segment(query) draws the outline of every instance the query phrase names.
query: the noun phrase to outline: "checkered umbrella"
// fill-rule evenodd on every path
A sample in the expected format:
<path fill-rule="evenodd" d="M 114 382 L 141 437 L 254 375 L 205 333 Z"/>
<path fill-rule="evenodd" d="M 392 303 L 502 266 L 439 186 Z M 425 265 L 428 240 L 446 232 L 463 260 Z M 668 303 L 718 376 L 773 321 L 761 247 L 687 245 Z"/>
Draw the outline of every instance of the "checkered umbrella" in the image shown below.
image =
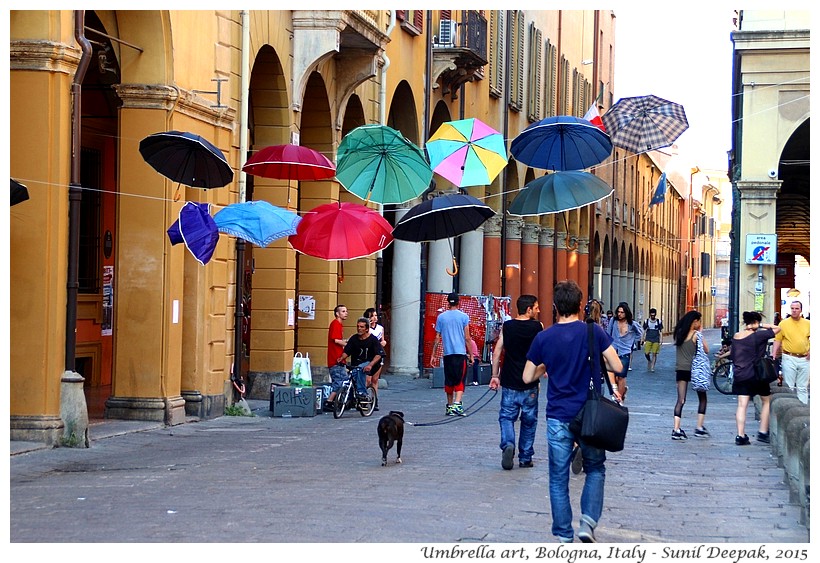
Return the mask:
<path fill-rule="evenodd" d="M 613 144 L 636 153 L 641 153 L 669 146 L 689 127 L 683 106 L 654 95 L 622 98 L 601 117 Z"/>

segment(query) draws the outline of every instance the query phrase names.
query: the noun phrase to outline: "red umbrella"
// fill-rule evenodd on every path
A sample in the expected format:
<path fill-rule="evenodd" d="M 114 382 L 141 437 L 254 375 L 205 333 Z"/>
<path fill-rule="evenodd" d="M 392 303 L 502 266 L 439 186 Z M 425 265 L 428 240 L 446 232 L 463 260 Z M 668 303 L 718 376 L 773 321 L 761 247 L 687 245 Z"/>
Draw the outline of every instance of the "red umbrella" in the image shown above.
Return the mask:
<path fill-rule="evenodd" d="M 376 211 L 359 204 L 344 202 L 321 205 L 308 212 L 298 224 L 296 234 L 288 237 L 291 246 L 301 253 L 326 260 L 348 260 L 367 256 L 387 247 L 393 240 L 391 225 Z"/>
<path fill-rule="evenodd" d="M 249 159 L 242 168 L 244 172 L 258 176 L 278 179 L 311 181 L 332 178 L 336 172 L 335 165 L 324 155 L 307 147 L 289 144 L 271 146 L 261 149 Z"/>

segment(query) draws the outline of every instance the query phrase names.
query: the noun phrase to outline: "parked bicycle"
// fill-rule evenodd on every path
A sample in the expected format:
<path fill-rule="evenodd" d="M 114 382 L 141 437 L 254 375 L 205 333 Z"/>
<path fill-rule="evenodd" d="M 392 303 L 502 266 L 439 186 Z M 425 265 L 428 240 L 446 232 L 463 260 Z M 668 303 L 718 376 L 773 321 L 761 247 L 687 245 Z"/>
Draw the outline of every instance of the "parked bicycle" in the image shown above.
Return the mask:
<path fill-rule="evenodd" d="M 348 378 L 340 387 L 335 397 L 333 407 L 333 414 L 335 419 L 340 418 L 346 410 L 356 408 L 362 416 L 367 417 L 373 413 L 375 406 L 375 391 L 371 384 L 366 387 L 366 398 L 359 398 L 356 392 L 356 384 L 357 370 L 362 370 L 360 366 L 347 365 Z"/>

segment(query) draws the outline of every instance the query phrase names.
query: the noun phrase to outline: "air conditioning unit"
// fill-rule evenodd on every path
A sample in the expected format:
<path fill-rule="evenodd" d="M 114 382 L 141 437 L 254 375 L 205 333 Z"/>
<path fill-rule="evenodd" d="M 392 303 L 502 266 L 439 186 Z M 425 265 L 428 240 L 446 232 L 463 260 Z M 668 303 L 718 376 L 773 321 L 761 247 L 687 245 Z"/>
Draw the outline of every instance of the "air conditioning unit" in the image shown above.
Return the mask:
<path fill-rule="evenodd" d="M 440 21 L 440 27 L 437 42 L 440 46 L 449 47 L 454 46 L 457 30 L 457 22 L 444 19 Z"/>

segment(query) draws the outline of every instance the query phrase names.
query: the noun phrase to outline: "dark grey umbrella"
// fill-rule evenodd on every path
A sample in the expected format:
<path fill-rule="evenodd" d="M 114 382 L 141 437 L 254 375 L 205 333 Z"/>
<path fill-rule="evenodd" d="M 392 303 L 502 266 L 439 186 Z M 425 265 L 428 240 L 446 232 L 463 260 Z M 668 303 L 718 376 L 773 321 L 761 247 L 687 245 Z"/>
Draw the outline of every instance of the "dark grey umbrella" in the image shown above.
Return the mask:
<path fill-rule="evenodd" d="M 411 208 L 399 221 L 393 229 L 393 238 L 413 242 L 421 242 L 446 239 L 457 236 L 474 230 L 495 214 L 494 210 L 476 198 L 466 194 L 449 194 L 432 198 L 424 201 Z"/>
<path fill-rule="evenodd" d="M 200 136 L 188 132 L 168 131 L 150 135 L 140 142 L 139 150 L 144 160 L 162 175 L 174 181 L 188 186 L 200 188 L 213 188 L 225 186 L 233 180 L 233 172 L 221 150 Z"/>
<path fill-rule="evenodd" d="M 20 183 L 13 179 L 10 179 L 11 199 L 11 206 L 15 205 L 29 199 L 29 194 L 26 186 Z"/>

